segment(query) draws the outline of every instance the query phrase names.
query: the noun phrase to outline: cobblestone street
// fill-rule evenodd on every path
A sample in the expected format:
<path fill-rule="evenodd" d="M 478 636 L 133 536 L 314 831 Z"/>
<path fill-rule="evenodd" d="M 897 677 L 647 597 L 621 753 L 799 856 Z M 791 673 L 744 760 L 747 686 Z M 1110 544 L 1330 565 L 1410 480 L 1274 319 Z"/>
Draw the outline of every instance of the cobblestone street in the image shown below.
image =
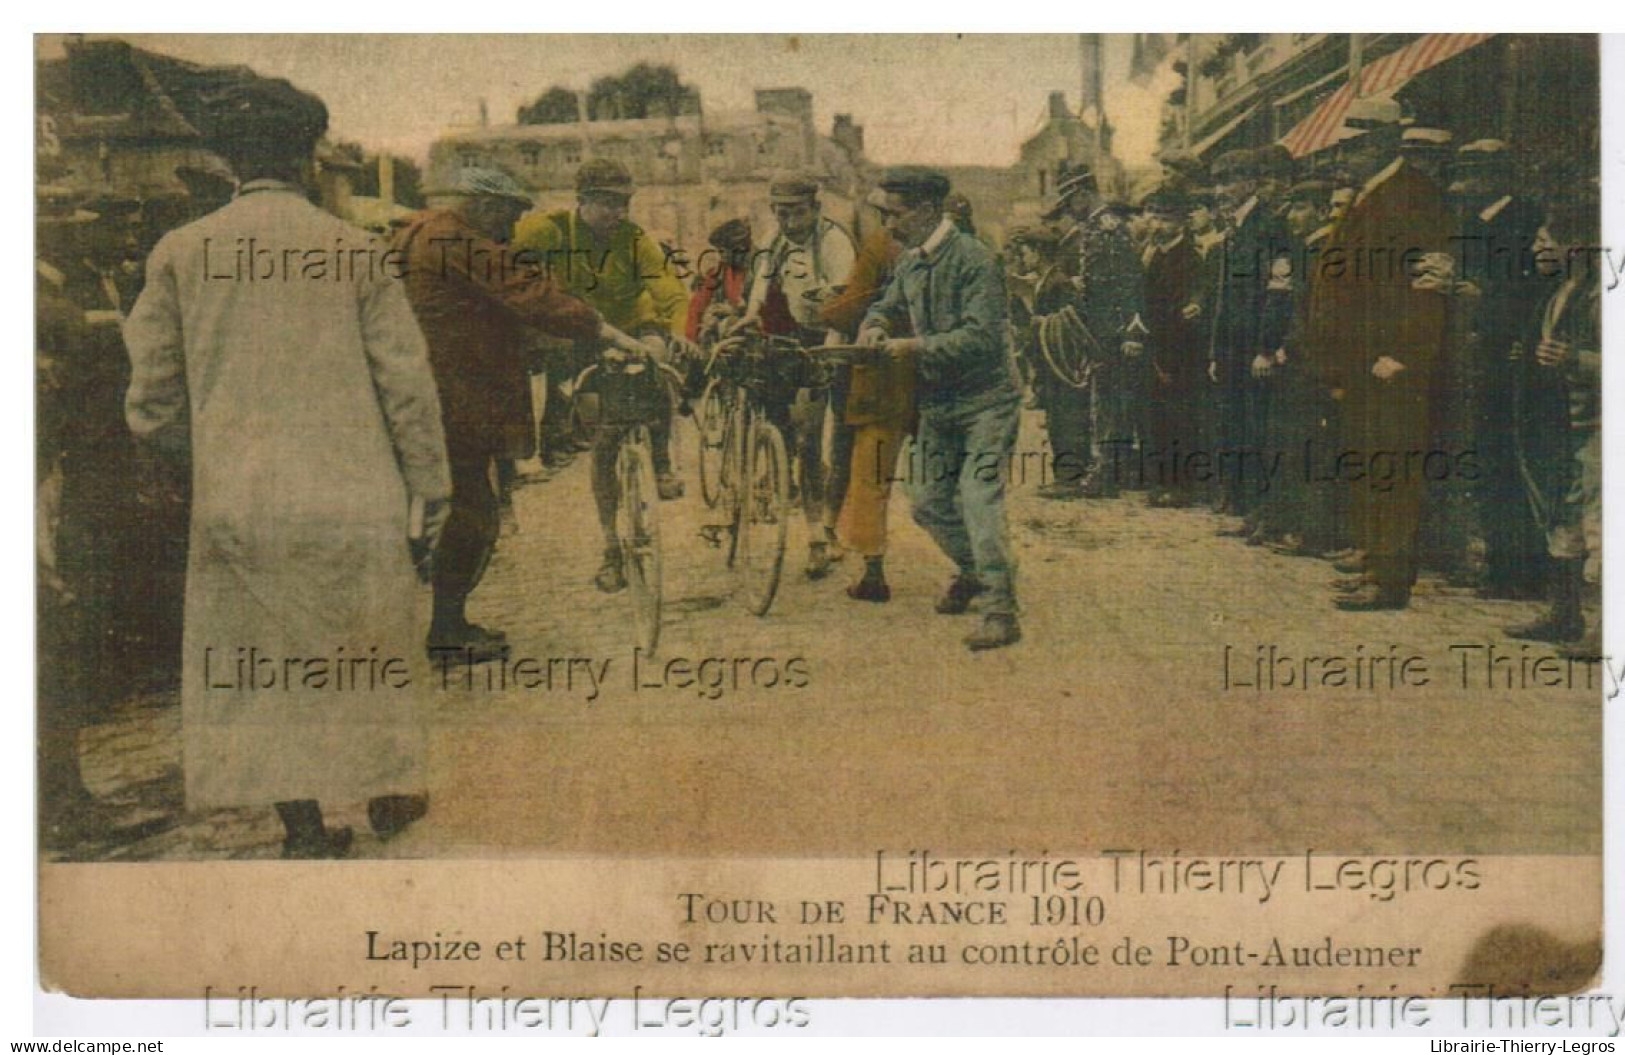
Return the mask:
<path fill-rule="evenodd" d="M 894 496 L 891 604 L 854 604 L 844 594 L 856 557 L 822 583 L 802 578 L 807 529 L 795 518 L 782 588 L 770 615 L 756 619 L 733 596 L 721 553 L 705 545 L 691 422 L 678 429 L 687 497 L 661 507 L 667 609 L 659 657 L 634 656 L 628 601 L 591 586 L 600 547 L 583 454 L 558 474 L 515 491 L 519 532 L 504 538 L 469 615 L 508 634 L 514 657 L 588 659 L 603 676 L 595 699 L 579 663 L 571 686 L 500 691 L 437 686 L 430 740 L 430 815 L 391 843 L 372 838 L 360 808 L 325 804 L 331 821 L 356 825 L 356 857 L 460 857 L 563 854 L 818 855 L 910 846 L 957 850 L 1150 848 L 1163 851 L 1597 853 L 1601 845 L 1601 674 L 1590 691 L 1485 685 L 1485 650 L 1451 646 L 1493 646 L 1514 660 L 1547 652 L 1506 639 L 1500 629 L 1538 611 L 1531 603 L 1489 602 L 1425 576 L 1407 612 L 1343 614 L 1329 603 L 1330 564 L 1281 556 L 1214 534 L 1224 522 L 1204 510 L 1148 508 L 1140 492 L 1105 501 L 1046 503 L 1031 479 L 1014 485 L 1009 514 L 1018 545 L 1024 640 L 1013 648 L 972 655 L 959 642 L 976 622 L 931 611 L 952 570 Z M 116 808 L 169 826 L 135 843 L 82 846 L 71 859 L 275 858 L 282 828 L 270 808 L 189 815 L 181 810 L 179 707 L 173 696 L 131 700 L 81 740 L 88 784 Z M 1429 685 L 1373 688 L 1251 688 L 1258 649 L 1275 647 L 1278 673 L 1310 656 L 1424 656 Z M 729 681 L 713 693 L 674 683 L 706 657 L 725 657 Z M 1027 420 L 1021 448 L 1043 446 L 1036 419 Z"/>

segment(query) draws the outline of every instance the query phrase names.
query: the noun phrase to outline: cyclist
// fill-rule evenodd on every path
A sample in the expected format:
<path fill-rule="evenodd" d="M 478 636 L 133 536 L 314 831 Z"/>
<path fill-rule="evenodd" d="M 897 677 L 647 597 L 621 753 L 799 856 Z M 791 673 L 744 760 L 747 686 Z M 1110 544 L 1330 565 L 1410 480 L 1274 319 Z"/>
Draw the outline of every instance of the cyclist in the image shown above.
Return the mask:
<path fill-rule="evenodd" d="M 577 208 L 529 215 L 516 226 L 514 248 L 547 270 L 559 285 L 596 308 L 610 325 L 645 339 L 651 350 L 664 347 L 672 338 L 680 338 L 686 321 L 688 294 L 659 243 L 627 218 L 634 189 L 632 176 L 624 165 L 606 157 L 586 161 L 576 173 Z M 605 541 L 604 559 L 593 581 L 605 592 L 614 592 L 626 586 L 614 527 L 618 495 L 614 469 L 621 431 L 606 422 L 595 431 L 592 449 L 592 487 Z M 653 408 L 649 425 L 659 495 L 664 501 L 682 497 L 684 487 L 672 469 L 670 447 L 673 407 L 669 397 Z M 597 348 L 577 345 L 584 352 Z"/>
<path fill-rule="evenodd" d="M 770 183 L 770 201 L 778 228 L 766 251 L 757 256 L 742 325 L 757 324 L 765 334 L 798 337 L 806 346 L 822 345 L 838 337 L 821 322 L 822 306 L 851 271 L 857 256 L 851 238 L 841 226 L 821 214 L 818 181 L 808 176 L 790 176 Z M 781 422 L 801 467 L 800 482 L 802 504 L 812 536 L 806 572 L 811 580 L 829 575 L 831 559 L 839 556 L 834 527 L 841 495 L 826 495 L 822 448 L 824 418 L 832 393 L 817 384 L 804 386 L 796 401 L 800 409 L 791 421 L 787 408 Z M 834 461 L 842 465 L 850 455 L 849 434 L 843 420 L 845 387 L 837 383 L 834 394 L 837 418 Z"/>

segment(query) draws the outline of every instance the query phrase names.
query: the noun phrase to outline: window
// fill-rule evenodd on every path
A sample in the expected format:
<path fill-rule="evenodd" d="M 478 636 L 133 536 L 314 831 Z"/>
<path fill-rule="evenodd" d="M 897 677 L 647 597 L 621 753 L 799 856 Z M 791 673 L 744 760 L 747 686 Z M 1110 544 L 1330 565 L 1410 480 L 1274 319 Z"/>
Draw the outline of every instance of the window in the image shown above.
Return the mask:
<path fill-rule="evenodd" d="M 570 143 L 565 146 L 563 150 L 563 160 L 566 165 L 571 166 L 580 165 L 582 158 L 582 150 L 580 145 L 575 143 Z"/>
<path fill-rule="evenodd" d="M 705 156 L 709 158 L 721 158 L 727 156 L 727 141 L 719 136 L 706 139 L 705 150 Z"/>
<path fill-rule="evenodd" d="M 539 164 L 541 155 L 541 148 L 539 144 L 527 143 L 522 145 L 520 149 L 524 162 L 533 168 Z"/>

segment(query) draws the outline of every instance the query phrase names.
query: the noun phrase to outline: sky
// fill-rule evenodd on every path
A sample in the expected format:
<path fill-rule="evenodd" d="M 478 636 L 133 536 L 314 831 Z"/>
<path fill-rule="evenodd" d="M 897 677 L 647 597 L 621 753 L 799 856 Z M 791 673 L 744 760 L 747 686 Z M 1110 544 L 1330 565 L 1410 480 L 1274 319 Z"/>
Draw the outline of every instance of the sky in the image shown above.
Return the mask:
<path fill-rule="evenodd" d="M 482 98 L 493 124 L 513 123 L 517 108 L 556 84 L 583 89 L 596 77 L 618 73 L 638 61 L 673 64 L 684 81 L 699 87 L 706 109 L 750 109 L 755 88 L 801 86 L 812 92 L 818 129 L 827 135 L 835 113 L 851 113 L 865 128 L 867 153 L 876 163 L 1011 164 L 1019 144 L 1041 124 L 1049 91 L 1066 90 L 1070 106 L 1078 106 L 1081 81 L 1079 38 L 1075 35 L 865 35 L 667 35 L 646 36 L 338 35 L 129 35 L 125 40 L 199 63 L 244 64 L 265 75 L 283 77 L 326 100 L 333 136 L 424 161 L 431 142 L 448 127 L 476 123 Z M 1116 132 L 1115 153 L 1129 165 L 1149 161 L 1172 73 L 1165 68 L 1143 89 L 1126 80 L 1132 38 L 1119 34 L 1105 38 L 1106 110 Z M 37 51 L 42 58 L 61 54 L 61 38 L 40 38 Z"/>

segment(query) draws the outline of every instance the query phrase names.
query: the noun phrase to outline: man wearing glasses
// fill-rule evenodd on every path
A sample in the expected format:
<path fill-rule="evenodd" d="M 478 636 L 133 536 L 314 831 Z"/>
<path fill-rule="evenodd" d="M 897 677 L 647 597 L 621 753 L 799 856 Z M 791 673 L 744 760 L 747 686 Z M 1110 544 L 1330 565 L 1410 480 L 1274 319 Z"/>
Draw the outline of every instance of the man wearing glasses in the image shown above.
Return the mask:
<path fill-rule="evenodd" d="M 879 184 L 885 193 L 884 224 L 904 249 L 886 292 L 864 317 L 858 343 L 915 360 L 920 420 L 914 464 L 909 473 L 914 518 L 957 565 L 958 574 L 935 608 L 943 615 L 962 614 L 980 597 L 984 622 L 964 642 L 973 651 L 1004 647 L 1021 639 L 1014 586 L 1015 564 L 1004 504 L 1007 471 L 1017 438 L 1021 397 L 1006 327 L 1007 304 L 1003 273 L 990 250 L 955 226 L 943 209 L 951 185 L 942 173 L 916 165 L 889 169 Z M 906 319 L 914 337 L 893 338 Z"/>

